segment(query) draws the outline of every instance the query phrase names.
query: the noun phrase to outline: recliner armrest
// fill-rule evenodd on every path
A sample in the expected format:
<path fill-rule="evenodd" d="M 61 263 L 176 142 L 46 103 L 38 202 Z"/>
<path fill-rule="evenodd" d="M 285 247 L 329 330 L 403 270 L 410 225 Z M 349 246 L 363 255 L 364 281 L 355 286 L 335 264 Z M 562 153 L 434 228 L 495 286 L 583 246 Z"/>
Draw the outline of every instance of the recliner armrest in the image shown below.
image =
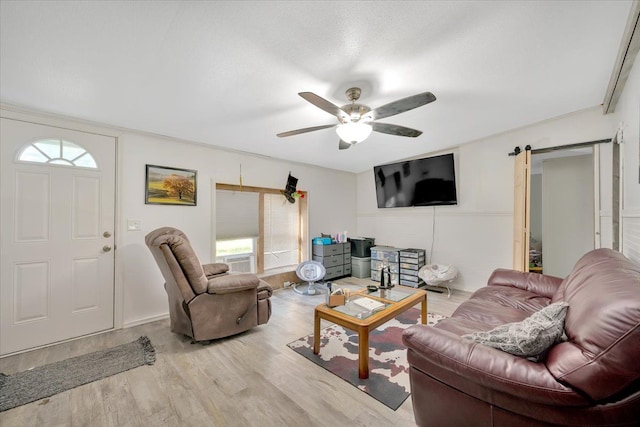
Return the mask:
<path fill-rule="evenodd" d="M 496 269 L 491 275 L 488 280 L 487 286 L 509 286 L 514 287 L 534 293 L 548 298 L 552 298 L 563 280 L 562 278 L 542 274 L 525 272 L 507 269 Z"/>
<path fill-rule="evenodd" d="M 271 297 L 273 293 L 273 289 L 268 283 L 263 280 L 260 280 L 257 289 L 258 294 L 258 298 L 259 300 L 263 299 L 267 299 Z"/>
<path fill-rule="evenodd" d="M 478 398 L 485 399 L 492 394 L 491 390 L 535 402 L 554 405 L 576 405 L 585 404 L 586 400 L 574 391 L 558 382 L 551 374 L 544 363 L 536 363 L 524 358 L 512 355 L 458 336 L 448 331 L 424 325 L 415 325 L 406 329 L 403 334 L 403 342 L 408 348 L 408 361 L 412 367 L 442 381 L 444 376 L 447 383 L 473 396 L 475 390 L 485 390 Z"/>
<path fill-rule="evenodd" d="M 210 263 L 202 265 L 205 275 L 209 279 L 222 274 L 228 273 L 229 267 L 226 263 Z"/>
<path fill-rule="evenodd" d="M 212 294 L 223 294 L 236 292 L 258 288 L 259 280 L 254 274 L 228 274 L 211 278 L 208 282 L 207 293 Z"/>

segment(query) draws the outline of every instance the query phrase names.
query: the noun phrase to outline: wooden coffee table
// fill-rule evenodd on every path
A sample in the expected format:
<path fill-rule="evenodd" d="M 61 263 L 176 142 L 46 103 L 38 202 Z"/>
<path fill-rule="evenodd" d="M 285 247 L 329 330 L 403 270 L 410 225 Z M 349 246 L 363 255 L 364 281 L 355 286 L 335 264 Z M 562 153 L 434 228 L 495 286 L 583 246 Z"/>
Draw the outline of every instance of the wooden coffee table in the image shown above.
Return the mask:
<path fill-rule="evenodd" d="M 315 308 L 314 321 L 314 343 L 313 354 L 320 354 L 320 331 L 321 319 L 337 324 L 358 333 L 359 359 L 359 378 L 366 379 L 369 375 L 369 335 L 370 331 L 392 319 L 421 302 L 421 324 L 427 324 L 427 291 L 403 286 L 396 286 L 389 291 L 370 293 L 365 289 L 351 293 L 350 300 L 362 296 L 366 296 L 389 305 L 387 307 L 362 318 L 346 313 L 346 306 L 340 306 L 331 308 L 324 304 L 320 304 Z"/>

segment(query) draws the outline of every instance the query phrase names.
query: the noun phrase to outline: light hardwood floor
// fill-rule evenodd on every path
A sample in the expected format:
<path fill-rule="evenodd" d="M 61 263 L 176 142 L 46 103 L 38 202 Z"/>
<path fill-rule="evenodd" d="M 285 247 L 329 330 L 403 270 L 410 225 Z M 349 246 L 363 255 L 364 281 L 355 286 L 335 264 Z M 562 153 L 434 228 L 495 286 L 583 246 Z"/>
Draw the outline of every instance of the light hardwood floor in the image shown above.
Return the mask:
<path fill-rule="evenodd" d="M 215 341 L 207 345 L 191 344 L 189 339 L 170 332 L 168 319 L 88 337 L 0 359 L 0 372 L 8 374 L 132 341 L 142 335 L 148 336 L 156 349 L 157 360 L 154 366 L 145 366 L 76 388 L 57 395 L 0 413 L 0 426 L 309 426 L 414 426 L 411 397 L 395 412 L 351 385 L 289 349 L 287 343 L 313 332 L 313 307 L 323 301 L 322 296 L 303 296 L 288 288 L 276 290 L 272 298 L 273 313 L 269 323 L 233 337 Z M 470 294 L 455 290 L 449 300 L 445 294 L 428 292 L 428 311 L 450 315 Z M 369 279 L 349 278 L 338 281 L 351 288 L 372 283 Z"/>

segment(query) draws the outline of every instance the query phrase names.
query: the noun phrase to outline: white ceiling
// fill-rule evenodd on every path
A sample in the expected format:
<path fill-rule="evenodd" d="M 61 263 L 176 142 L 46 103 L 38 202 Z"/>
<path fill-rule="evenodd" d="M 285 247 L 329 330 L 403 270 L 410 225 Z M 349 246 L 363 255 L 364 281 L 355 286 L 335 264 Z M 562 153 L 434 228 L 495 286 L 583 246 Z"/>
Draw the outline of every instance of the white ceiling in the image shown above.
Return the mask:
<path fill-rule="evenodd" d="M 602 103 L 631 5 L 631 1 L 441 1 L 417 2 L 169 1 L 4 1 L 0 2 L 0 102 L 277 158 L 361 173 L 376 165 L 436 151 Z M 423 130 L 422 136 L 412 139 L 378 133 L 348 150 L 338 151 L 338 136 L 330 129 L 279 139 L 275 133 L 311 126 L 335 123 L 335 118 L 298 97 L 297 92 L 310 91 L 340 106 L 347 102 L 343 91 L 354 85 L 362 87 L 361 102 L 373 108 L 419 92 L 432 91 L 438 99 L 433 103 L 381 121 Z"/>

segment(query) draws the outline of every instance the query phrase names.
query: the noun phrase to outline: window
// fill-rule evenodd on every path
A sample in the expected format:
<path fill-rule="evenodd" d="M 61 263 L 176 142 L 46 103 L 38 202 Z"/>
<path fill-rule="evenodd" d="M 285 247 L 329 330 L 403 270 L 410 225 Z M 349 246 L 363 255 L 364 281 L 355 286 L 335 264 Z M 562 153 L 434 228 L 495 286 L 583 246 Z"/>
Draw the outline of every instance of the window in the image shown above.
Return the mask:
<path fill-rule="evenodd" d="M 286 271 L 290 266 L 295 266 L 308 257 L 306 220 L 307 210 L 306 198 L 300 198 L 293 204 L 287 202 L 280 190 L 266 188 L 216 184 L 216 259 L 221 261 L 224 257 L 235 260 L 236 255 L 252 255 L 255 262 L 257 273 Z"/>
<path fill-rule="evenodd" d="M 228 265 L 231 272 L 239 272 L 256 273 L 256 245 L 257 238 L 241 238 L 243 239 L 221 240 L 216 240 L 216 262 L 224 263 Z"/>
<path fill-rule="evenodd" d="M 234 255 L 251 254 L 255 252 L 254 244 L 254 240 L 250 238 L 242 238 L 244 239 L 221 240 L 217 240 L 216 245 L 216 255 L 218 259 L 220 259 L 226 256 Z"/>
<path fill-rule="evenodd" d="M 22 149 L 18 156 L 18 161 L 32 163 L 37 163 L 97 169 L 97 164 L 93 156 L 80 146 L 74 143 L 60 139 L 44 139 L 29 144 Z"/>
<path fill-rule="evenodd" d="M 300 261 L 300 249 L 299 240 L 300 218 L 298 206 L 285 201 L 284 195 L 279 194 L 264 194 L 264 269 L 267 270 L 298 264 Z"/>

